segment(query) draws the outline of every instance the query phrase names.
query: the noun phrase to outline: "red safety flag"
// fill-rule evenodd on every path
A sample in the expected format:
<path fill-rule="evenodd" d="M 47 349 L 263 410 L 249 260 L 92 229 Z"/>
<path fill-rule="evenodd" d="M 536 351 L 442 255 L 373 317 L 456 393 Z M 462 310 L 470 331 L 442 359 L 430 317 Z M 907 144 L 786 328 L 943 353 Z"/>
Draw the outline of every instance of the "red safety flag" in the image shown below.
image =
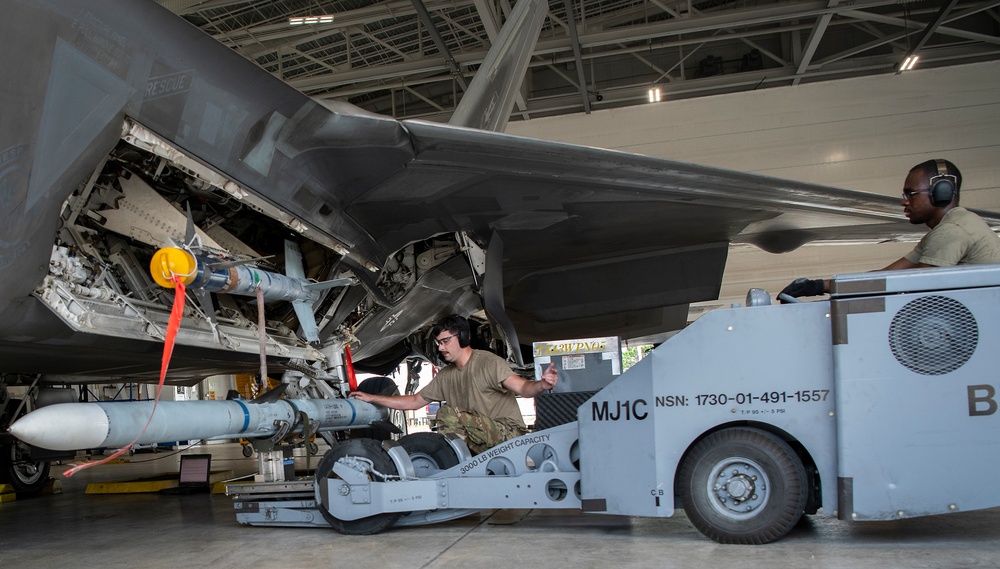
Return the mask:
<path fill-rule="evenodd" d="M 168 322 L 164 343 L 159 382 L 150 416 L 142 430 L 132 442 L 117 451 L 113 454 L 99 461 L 86 463 L 73 467 L 65 472 L 65 476 L 70 477 L 82 470 L 97 465 L 104 464 L 119 457 L 127 452 L 140 438 L 145 432 L 152 420 L 163 388 L 177 333 L 182 319 L 185 300 L 185 287 L 180 277 L 172 274 L 171 279 L 175 284 L 175 291 L 174 302 Z"/>

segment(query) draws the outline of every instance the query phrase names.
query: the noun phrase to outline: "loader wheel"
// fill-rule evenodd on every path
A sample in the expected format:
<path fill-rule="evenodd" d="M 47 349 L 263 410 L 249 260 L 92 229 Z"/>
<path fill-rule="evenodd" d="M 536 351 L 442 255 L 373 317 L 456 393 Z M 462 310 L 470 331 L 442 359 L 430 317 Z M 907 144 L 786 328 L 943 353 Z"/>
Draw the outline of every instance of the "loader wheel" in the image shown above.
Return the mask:
<path fill-rule="evenodd" d="M 325 453 L 317 467 L 315 477 L 315 491 L 317 507 L 324 518 L 334 529 L 341 533 L 351 535 L 367 535 L 379 533 L 395 524 L 401 514 L 397 512 L 383 513 L 355 520 L 341 520 L 329 511 L 323 497 L 327 490 L 327 479 L 341 479 L 333 471 L 333 467 L 338 460 L 348 456 L 361 458 L 371 462 L 371 468 L 375 473 L 370 472 L 368 478 L 373 481 L 383 481 L 378 475 L 397 475 L 395 464 L 389 456 L 381 447 L 380 443 L 371 439 L 353 439 L 337 444 Z"/>
<path fill-rule="evenodd" d="M 420 432 L 407 435 L 399 439 L 398 444 L 405 449 L 414 467 L 417 477 L 424 478 L 438 471 L 446 470 L 459 464 L 459 459 L 454 450 L 442 434 L 426 432 Z"/>
<path fill-rule="evenodd" d="M 695 527 L 709 538 L 723 544 L 765 544 L 783 537 L 802 517 L 808 495 L 807 477 L 803 464 L 792 448 L 780 438 L 768 432 L 751 428 L 732 428 L 713 433 L 696 444 L 682 463 L 678 477 L 680 484 L 679 492 L 687 515 Z"/>

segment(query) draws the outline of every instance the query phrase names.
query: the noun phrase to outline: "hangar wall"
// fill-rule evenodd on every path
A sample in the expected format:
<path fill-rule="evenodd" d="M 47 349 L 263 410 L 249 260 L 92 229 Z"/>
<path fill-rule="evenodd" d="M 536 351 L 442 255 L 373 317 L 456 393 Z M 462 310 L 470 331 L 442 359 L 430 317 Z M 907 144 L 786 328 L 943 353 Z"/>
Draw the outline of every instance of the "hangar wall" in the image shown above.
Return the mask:
<path fill-rule="evenodd" d="M 907 170 L 918 162 L 939 156 L 953 161 L 963 171 L 962 206 L 1000 211 L 1000 62 L 989 62 L 825 82 L 606 110 L 509 123 L 507 133 L 594 146 L 894 196 L 900 193 Z M 913 244 L 810 246 L 776 256 L 749 246 L 732 247 L 720 302 L 708 303 L 692 312 L 740 301 L 750 286 L 760 286 L 775 294 L 792 279 L 799 276 L 826 277 L 837 273 L 878 269 L 906 253 Z"/>

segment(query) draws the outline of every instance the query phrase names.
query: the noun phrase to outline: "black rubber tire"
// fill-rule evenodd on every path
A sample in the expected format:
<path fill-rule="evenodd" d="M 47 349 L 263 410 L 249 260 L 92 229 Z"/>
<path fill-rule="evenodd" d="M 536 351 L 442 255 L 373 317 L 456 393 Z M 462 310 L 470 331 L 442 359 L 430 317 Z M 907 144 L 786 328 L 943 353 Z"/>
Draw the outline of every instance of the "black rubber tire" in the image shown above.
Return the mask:
<path fill-rule="evenodd" d="M 414 465 L 417 477 L 422 478 L 434 473 L 430 470 L 440 471 L 448 469 L 458 465 L 459 457 L 443 435 L 430 432 L 420 432 L 407 435 L 397 441 L 406 451 Z"/>
<path fill-rule="evenodd" d="M 31 461 L 28 457 L 28 448 L 16 439 L 13 443 L 0 445 L 0 483 L 8 483 L 16 493 L 31 494 L 40 492 L 48 482 L 51 465 L 50 461 Z M 5 400 L 5 405 L 0 408 L 0 430 L 6 430 L 18 417 L 13 417 L 13 413 L 21 403 L 21 399 L 13 398 Z"/>
<path fill-rule="evenodd" d="M 396 475 L 397 470 L 391 458 L 382 448 L 380 443 L 371 439 L 352 439 L 338 444 L 327 451 L 317 466 L 315 477 L 316 483 L 316 501 L 319 511 L 332 528 L 343 534 L 352 535 L 365 535 L 376 534 L 394 525 L 402 514 L 397 512 L 379 514 L 355 520 L 340 520 L 333 515 L 322 501 L 321 486 L 325 486 L 327 480 L 331 478 L 340 479 L 333 471 L 334 464 L 340 459 L 347 456 L 356 456 L 365 458 L 371 461 L 375 470 L 386 475 Z"/>
<path fill-rule="evenodd" d="M 0 446 L 0 482 L 7 482 L 16 493 L 32 494 L 42 491 L 49 479 L 51 463 L 47 461 L 30 461 L 27 457 L 27 452 L 22 443 L 16 442 L 12 444 Z"/>
<path fill-rule="evenodd" d="M 679 493 L 686 513 L 694 526 L 706 536 L 722 544 L 765 544 L 779 539 L 789 532 L 803 515 L 809 492 L 805 468 L 794 450 L 783 439 L 763 430 L 739 427 L 722 430 L 703 438 L 689 452 L 678 471 Z M 748 499 L 738 502 L 733 499 L 748 487 L 752 491 L 741 494 Z M 719 484 L 721 477 L 729 477 L 724 484 Z"/>
<path fill-rule="evenodd" d="M 399 395 L 398 387 L 392 379 L 384 376 L 378 376 L 365 379 L 358 386 L 357 391 L 371 394 L 382 395 Z"/>
<path fill-rule="evenodd" d="M 253 456 L 254 452 L 252 445 L 248 444 L 244 444 L 246 445 L 241 445 L 242 447 L 241 451 L 243 456 L 246 458 L 249 458 Z"/>
<path fill-rule="evenodd" d="M 382 376 L 378 376 L 365 379 L 358 386 L 357 391 L 370 394 L 392 396 L 399 395 L 398 386 L 390 378 Z M 350 439 L 366 438 L 381 441 L 392 439 L 392 434 L 379 427 L 367 427 L 360 429 L 354 429 L 350 431 Z M 395 412 L 390 409 L 390 413 Z"/>

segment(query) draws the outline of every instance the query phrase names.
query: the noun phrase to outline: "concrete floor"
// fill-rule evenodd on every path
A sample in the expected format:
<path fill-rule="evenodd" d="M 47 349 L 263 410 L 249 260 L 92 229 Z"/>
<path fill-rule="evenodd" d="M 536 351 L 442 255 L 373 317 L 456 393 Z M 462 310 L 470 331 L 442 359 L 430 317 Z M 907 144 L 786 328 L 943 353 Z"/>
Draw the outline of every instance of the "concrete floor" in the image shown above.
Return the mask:
<path fill-rule="evenodd" d="M 61 474 L 66 466 L 55 466 L 52 474 L 63 481 L 63 493 L 0 504 L 0 569 L 44 568 L 49 569 L 105 567 L 248 569 L 253 568 L 373 568 L 468 569 L 484 567 L 609 568 L 719 568 L 726 567 L 811 568 L 949 568 L 1000 567 L 1000 509 L 890 522 L 849 523 L 822 517 L 809 517 L 780 542 L 763 546 L 723 546 L 706 539 L 691 526 L 682 512 L 669 519 L 654 519 L 584 514 L 569 510 L 484 510 L 477 516 L 433 526 L 392 530 L 376 536 L 352 537 L 321 529 L 261 528 L 237 524 L 230 499 L 224 495 L 161 496 L 156 494 L 86 495 L 86 484 L 178 470 L 178 455 L 163 452 L 136 454 L 131 463 L 96 466 L 66 480 Z M 238 476 L 256 471 L 256 459 L 243 459 L 236 444 L 195 446 L 184 453 L 213 453 L 213 470 L 232 469 Z"/>

